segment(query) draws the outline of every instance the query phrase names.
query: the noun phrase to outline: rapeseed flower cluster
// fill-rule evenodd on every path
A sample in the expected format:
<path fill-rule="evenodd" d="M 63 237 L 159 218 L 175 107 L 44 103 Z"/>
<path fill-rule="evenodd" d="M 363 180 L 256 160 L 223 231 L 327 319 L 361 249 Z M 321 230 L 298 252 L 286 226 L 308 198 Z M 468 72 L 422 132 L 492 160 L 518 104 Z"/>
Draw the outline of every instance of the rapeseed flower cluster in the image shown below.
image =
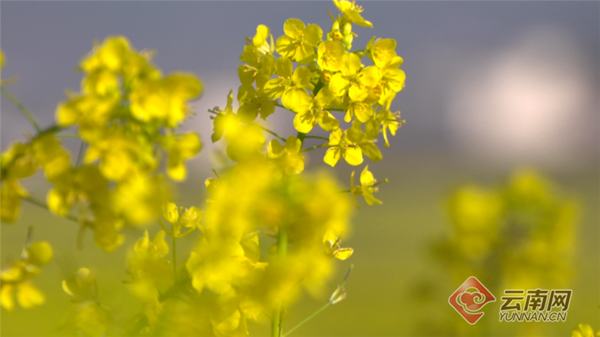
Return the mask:
<path fill-rule="evenodd" d="M 458 279 L 466 275 L 503 275 L 498 286 L 508 289 L 533 289 L 543 281 L 562 286 L 567 285 L 572 274 L 571 266 L 578 215 L 578 204 L 573 200 L 562 197 L 551 182 L 545 177 L 534 171 L 521 169 L 513 174 L 506 185 L 496 189 L 488 189 L 476 186 L 466 186 L 456 191 L 449 201 L 448 208 L 452 226 L 452 234 L 443 245 L 444 253 L 450 259 Z"/>
<path fill-rule="evenodd" d="M 536 289 L 543 285 L 554 288 L 568 289 L 573 273 L 573 259 L 578 222 L 579 206 L 576 200 L 564 196 L 550 179 L 536 171 L 528 169 L 514 171 L 505 183 L 492 187 L 469 184 L 459 187 L 449 198 L 446 204 L 449 221 L 449 233 L 434 245 L 435 258 L 444 264 L 454 283 L 460 284 L 470 276 L 476 275 L 493 294 L 501 294 L 506 289 Z M 450 331 L 457 336 L 469 334 L 462 323 L 453 319 L 441 322 L 437 331 Z M 539 325 L 518 326 L 517 334 L 525 336 L 543 334 Z M 484 325 L 479 327 L 478 334 L 488 334 L 490 328 Z M 429 333 L 436 333 L 435 329 Z"/>
<path fill-rule="evenodd" d="M 53 251 L 51 245 L 45 241 L 37 241 L 32 243 L 28 243 L 23 250 L 20 258 L 7 266 L 0 274 L 1 285 L 0 290 L 0 305 L 7 310 L 12 311 L 15 306 L 15 300 L 22 307 L 26 309 L 41 305 L 45 302 L 45 297 L 42 291 L 33 284 L 32 280 L 39 276 L 42 270 L 41 268 L 49 263 L 53 256 Z"/>
<path fill-rule="evenodd" d="M 102 304 L 95 275 L 88 268 L 80 268 L 62 282 L 63 289 L 72 299 L 73 307 L 60 325 L 61 333 L 89 336 L 122 335 L 181 335 L 248 336 L 248 321 L 271 320 L 272 336 L 283 337 L 283 317 L 290 306 L 302 295 L 321 297 L 335 271 L 335 261 L 346 261 L 355 251 L 341 243 L 351 235 L 349 223 L 357 196 L 363 196 L 368 205 L 382 203 L 374 195 L 380 184 L 366 165 L 360 175 L 360 185 L 354 185 L 354 171 L 350 187 L 344 190 L 329 173 L 304 173 L 309 150 L 327 148 L 323 161 L 333 167 L 343 158 L 354 167 L 363 163 L 363 155 L 376 162 L 383 158 L 376 143 L 380 132 L 388 147 L 388 130 L 393 136 L 402 123 L 399 112 L 390 112 L 390 103 L 405 84 L 394 39 L 372 39 L 365 49 L 352 52 L 353 25 L 372 27 L 361 15 L 362 7 L 343 0 L 334 2 L 340 13 L 325 36 L 320 26 L 289 18 L 283 25 L 284 35 L 274 40 L 269 28 L 261 24 L 243 49 L 238 73 L 241 83 L 236 96 L 230 91 L 225 108 L 211 110 L 214 130 L 210 140 L 223 142 L 230 162 L 215 170 L 215 177 L 206 180 L 207 195 L 204 207 L 184 207 L 171 202 L 166 177 L 179 182 L 187 177 L 185 162 L 201 150 L 199 135 L 175 131 L 192 113 L 186 102 L 200 95 L 203 85 L 192 75 L 179 73 L 164 76 L 150 61 L 151 53 L 135 51 L 124 37 L 109 37 L 79 64 L 84 76 L 79 93 L 68 93 L 68 99 L 59 105 L 56 112 L 57 125 L 41 131 L 27 142 L 14 144 L 2 156 L 2 221 L 12 222 L 18 218 L 20 199 L 33 200 L 19 182 L 41 168 L 52 185 L 45 205 L 56 215 L 67 217 L 94 231 L 96 244 L 110 252 L 125 240 L 120 228 L 138 226 L 157 219 L 162 229 L 154 234 L 151 228 L 128 250 L 125 286 L 140 303 L 140 312 L 128 321 L 114 316 L 115 312 Z M 278 107 L 292 111 L 295 134 L 283 138 L 257 119 L 266 120 Z M 80 158 L 73 163 L 59 141 L 60 131 L 73 126 L 83 143 Z M 197 238 L 192 250 L 178 260 L 178 240 Z M 347 275 L 325 305 L 335 305 L 344 299 Z M 328 138 L 309 134 L 317 126 L 329 133 Z M 321 139 L 321 145 L 306 147 L 306 139 Z M 75 205 L 80 210 L 76 217 L 69 213 Z"/>
<path fill-rule="evenodd" d="M 201 82 L 191 74 L 176 73 L 165 76 L 151 63 L 149 52 L 137 52 L 124 37 L 108 37 L 80 62 L 80 69 L 84 74 L 80 93 L 68 93 L 69 99 L 59 104 L 56 111 L 56 125 L 40 132 L 26 143 L 15 143 L 2 154 L 2 222 L 13 222 L 18 218 L 21 198 L 28 198 L 27 191 L 19 184 L 19 180 L 31 176 L 40 168 L 44 171 L 46 179 L 54 185 L 47 195 L 47 207 L 56 215 L 67 217 L 75 204 L 80 210 L 77 220 L 83 228 L 93 229 L 97 245 L 108 252 L 124 242 L 119 230 L 124 226 L 146 224 L 160 215 L 160 206 L 168 200 L 168 190 L 164 175 L 160 172 L 161 158 L 165 158 L 166 176 L 176 181 L 184 180 L 187 174 L 185 162 L 201 150 L 200 137 L 195 133 L 177 133 L 175 129 L 193 112 L 187 104 L 188 100 L 198 97 L 202 90 Z M 82 143 L 82 156 L 74 164 L 57 138 L 62 134 L 56 132 L 75 126 Z"/>
<path fill-rule="evenodd" d="M 363 50 L 351 52 L 353 38 L 352 23 L 372 28 L 371 23 L 361 17 L 362 8 L 353 3 L 343 1 L 333 1 L 342 13 L 336 18 L 332 18 L 332 27 L 323 40 L 323 29 L 315 24 L 306 24 L 298 19 L 289 19 L 283 24 L 284 35 L 274 41 L 269 28 L 263 25 L 258 26 L 256 35 L 247 42 L 240 59 L 244 64 L 237 69 L 241 83 L 237 97 L 239 108 L 236 114 L 231 106 L 233 96 L 229 97 L 226 109 L 214 111 L 215 129 L 212 140 L 217 141 L 225 134 L 229 141 L 228 154 L 235 162 L 241 158 L 237 151 L 256 152 L 264 145 L 265 140 L 255 122 L 258 116 L 264 120 L 274 113 L 276 106 L 287 109 L 295 114 L 293 123 L 300 141 L 316 126 L 330 133 L 329 142 L 322 146 L 328 148 L 324 158 L 325 163 L 334 166 L 342 159 L 354 166 L 362 164 L 365 156 L 374 161 L 382 160 L 382 155 L 376 144 L 378 135 L 383 132 L 386 147 L 389 146 L 388 131 L 394 135 L 403 122 L 399 112 L 390 112 L 390 106 L 397 93 L 404 87 L 405 77 L 404 71 L 399 68 L 404 61 L 396 52 L 396 41 L 392 39 L 372 39 Z M 341 117 L 335 117 L 334 112 L 345 112 L 343 120 L 350 125 L 343 127 L 340 123 Z M 364 66 L 363 59 L 371 61 L 372 65 Z M 299 165 L 295 171 L 301 172 Z"/>

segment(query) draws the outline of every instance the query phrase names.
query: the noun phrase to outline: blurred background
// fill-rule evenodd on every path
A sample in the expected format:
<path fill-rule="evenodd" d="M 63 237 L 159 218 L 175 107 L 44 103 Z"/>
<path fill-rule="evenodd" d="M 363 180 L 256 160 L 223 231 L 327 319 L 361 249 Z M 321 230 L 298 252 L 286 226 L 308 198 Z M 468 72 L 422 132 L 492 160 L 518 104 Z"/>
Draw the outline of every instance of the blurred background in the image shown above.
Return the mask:
<path fill-rule="evenodd" d="M 353 236 L 343 242 L 356 250 L 354 256 L 337 270 L 341 280 L 350 262 L 356 266 L 347 285 L 348 297 L 298 330 L 298 336 L 401 336 L 472 335 L 489 336 L 526 335 L 567 336 L 578 323 L 587 323 L 600 330 L 599 122 L 600 4 L 596 2 L 363 2 L 364 17 L 374 23 L 374 29 L 355 27 L 354 49 L 362 48 L 372 36 L 396 39 L 407 77 L 406 86 L 393 103 L 392 111 L 400 110 L 406 122 L 388 148 L 382 148 L 384 161 L 368 165 L 378 179 L 390 178 L 377 195 L 384 205 L 362 208 L 355 215 Z M 204 199 L 204 180 L 210 176 L 216 147 L 209 142 L 213 127 L 206 109 L 225 106 L 227 93 L 238 88 L 237 67 L 246 36 L 253 36 L 258 23 L 268 25 L 275 38 L 283 34 L 283 21 L 292 17 L 329 29 L 331 22 L 326 11 L 338 12 L 331 2 L 1 2 L 0 7 L 0 45 L 6 57 L 2 78 L 19 77 L 8 89 L 33 112 L 43 128 L 53 123 L 56 104 L 65 98 L 65 88 L 78 90 L 81 76 L 73 70 L 94 42 L 110 35 L 125 35 L 136 49 L 156 49 L 155 63 L 166 73 L 179 70 L 199 74 L 206 89 L 194 106 L 196 115 L 185 128 L 199 132 L 205 145 L 200 156 L 191 161 L 191 177 L 179 186 L 181 205 L 201 205 Z M 556 197 L 576 201 L 578 213 L 574 226 L 573 253 L 561 257 L 571 268 L 561 287 L 575 291 L 566 323 L 497 323 L 500 301 L 486 305 L 483 323 L 471 328 L 448 304 L 448 297 L 463 283 L 455 277 L 455 264 L 439 257 L 438 244 L 452 237 L 454 228 L 448 205 L 453 193 L 464 184 L 478 184 L 490 190 L 508 183 L 512 171 L 522 168 L 534 168 L 554 183 Z M 2 336 L 37 336 L 50 334 L 70 304 L 60 289 L 61 263 L 90 267 L 98 276 L 102 297 L 113 308 L 124 308 L 123 299 L 113 287 L 126 278 L 124 257 L 128 248 L 142 233 L 130 229 L 127 243 L 108 255 L 95 246 L 89 232 L 80 251 L 76 249 L 77 226 L 31 205 L 24 205 L 21 218 L 15 225 L 1 225 L 2 267 L 8 258 L 18 258 L 29 225 L 34 227 L 34 238 L 45 238 L 55 247 L 56 259 L 36 282 L 47 295 L 46 305 L 30 310 L 1 311 Z M 12 140 L 22 140 L 34 131 L 23 115 L 6 99 L 1 100 L 1 148 L 4 152 Z M 301 302 L 286 318 L 290 327 L 320 307 L 328 297 Z M 268 118 L 271 128 L 282 134 L 293 134 L 290 114 L 277 113 Z M 42 199 L 48 187 L 39 176 L 26 181 L 26 188 Z M 511 270 L 489 270 L 479 279 L 486 285 Z M 340 163 L 335 169 L 341 182 L 347 183 L 352 168 Z M 313 151 L 309 171 L 323 166 L 321 152 Z M 534 286 L 545 289 L 559 288 L 552 280 L 541 277 Z M 256 335 L 267 334 L 268 326 L 251 326 Z M 77 140 L 64 140 L 75 154 L 78 147 Z M 503 289 L 489 289 L 499 298 Z"/>

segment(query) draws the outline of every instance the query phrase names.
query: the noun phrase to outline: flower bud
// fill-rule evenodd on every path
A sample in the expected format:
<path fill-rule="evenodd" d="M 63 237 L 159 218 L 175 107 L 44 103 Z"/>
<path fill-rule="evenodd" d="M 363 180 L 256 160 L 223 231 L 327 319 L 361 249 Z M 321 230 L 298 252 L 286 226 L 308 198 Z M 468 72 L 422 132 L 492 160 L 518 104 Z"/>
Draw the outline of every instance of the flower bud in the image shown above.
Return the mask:
<path fill-rule="evenodd" d="M 346 36 L 351 35 L 352 31 L 352 24 L 349 22 L 348 22 L 344 25 L 343 30 L 343 35 Z"/>
<path fill-rule="evenodd" d="M 348 46 L 349 45 L 351 45 L 353 41 L 353 35 L 346 35 L 348 36 L 344 36 L 342 40 L 343 43 Z"/>
<path fill-rule="evenodd" d="M 329 80 L 330 82 L 332 76 L 331 72 L 327 71 L 323 71 L 321 77 L 321 81 L 325 83 L 329 83 Z"/>
<path fill-rule="evenodd" d="M 48 242 L 42 241 L 38 241 L 31 244 L 27 249 L 27 253 L 29 262 L 35 265 L 40 267 L 45 265 L 52 259 L 53 255 L 53 251 L 51 246 Z"/>
<path fill-rule="evenodd" d="M 340 25 L 338 20 L 334 21 L 334 22 L 332 26 L 331 31 L 339 31 Z"/>

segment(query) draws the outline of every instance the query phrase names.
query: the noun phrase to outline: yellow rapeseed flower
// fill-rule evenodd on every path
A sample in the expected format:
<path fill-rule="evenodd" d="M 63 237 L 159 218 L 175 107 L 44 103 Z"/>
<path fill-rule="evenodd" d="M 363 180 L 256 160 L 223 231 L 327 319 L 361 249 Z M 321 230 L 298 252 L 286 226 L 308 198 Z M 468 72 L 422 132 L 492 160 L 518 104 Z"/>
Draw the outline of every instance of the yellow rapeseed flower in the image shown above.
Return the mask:
<path fill-rule="evenodd" d="M 321 28 L 315 24 L 310 24 L 307 26 L 300 19 L 287 19 L 283 28 L 285 35 L 278 38 L 276 42 L 276 51 L 281 55 L 289 58 L 299 63 L 306 64 L 311 62 L 315 53 L 315 49 L 320 42 L 321 42 L 323 33 Z"/>

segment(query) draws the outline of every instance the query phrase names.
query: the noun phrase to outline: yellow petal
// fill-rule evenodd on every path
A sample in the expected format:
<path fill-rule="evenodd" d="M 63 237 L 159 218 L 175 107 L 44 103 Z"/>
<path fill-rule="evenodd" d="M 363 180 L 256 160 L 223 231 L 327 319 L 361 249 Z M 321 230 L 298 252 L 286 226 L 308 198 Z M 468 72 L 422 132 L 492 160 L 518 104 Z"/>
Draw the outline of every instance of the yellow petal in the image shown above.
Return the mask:
<path fill-rule="evenodd" d="M 340 123 L 337 120 L 329 111 L 324 111 L 321 119 L 319 122 L 319 124 L 323 130 L 330 132 L 331 132 L 339 128 Z"/>
<path fill-rule="evenodd" d="M 197 207 L 193 206 L 186 210 L 183 214 L 181 218 L 181 222 L 184 226 L 189 227 L 197 227 L 202 218 L 202 211 L 200 211 Z"/>
<path fill-rule="evenodd" d="M 309 133 L 312 129 L 313 127 L 312 118 L 310 118 L 310 114 L 296 114 L 295 118 L 294 116 L 293 124 L 295 128 L 298 132 L 305 133 Z"/>
<path fill-rule="evenodd" d="M 341 129 L 336 129 L 335 131 L 331 132 L 329 137 L 329 141 L 328 145 L 330 146 L 337 145 L 339 144 L 343 135 L 343 133 Z"/>
<path fill-rule="evenodd" d="M 0 291 L 0 305 L 6 309 L 6 310 L 10 311 L 14 309 L 15 299 L 14 291 L 15 289 L 13 285 L 7 284 L 3 284 Z"/>
<path fill-rule="evenodd" d="M 293 74 L 292 79 L 293 83 L 299 88 L 303 88 L 308 86 L 310 84 L 311 74 L 312 74 L 310 70 L 306 67 L 302 66 L 298 67 L 297 67 Z"/>
<path fill-rule="evenodd" d="M 348 94 L 348 95 L 353 102 L 360 102 L 367 98 L 369 93 L 368 88 L 354 84 L 352 84 L 349 89 Z"/>
<path fill-rule="evenodd" d="M 329 83 L 329 88 L 333 93 L 336 96 L 340 96 L 345 94 L 345 90 L 347 89 L 350 84 L 350 83 L 346 78 L 345 79 L 341 73 L 337 73 L 332 76 L 332 77 Z"/>
<path fill-rule="evenodd" d="M 305 41 L 309 44 L 314 47 L 317 46 L 322 39 L 323 32 L 321 28 L 316 24 L 309 24 L 306 29 L 304 33 L 304 41 Z"/>
<path fill-rule="evenodd" d="M 286 78 L 290 78 L 291 77 L 293 72 L 293 68 L 292 61 L 287 57 L 280 57 L 282 58 L 278 58 L 275 62 L 275 72 L 278 76 Z"/>
<path fill-rule="evenodd" d="M 363 170 L 361 173 L 360 178 L 361 185 L 371 185 L 376 182 L 375 181 L 373 174 L 368 170 L 368 164 Z"/>
<path fill-rule="evenodd" d="M 285 145 L 285 149 L 289 152 L 287 153 L 295 154 L 299 152 L 302 146 L 302 142 L 297 137 L 293 136 L 289 136 L 286 141 Z"/>
<path fill-rule="evenodd" d="M 344 65 L 343 70 L 349 75 L 353 75 L 359 72 L 359 71 L 361 67 L 361 62 L 360 57 L 353 53 L 348 53 L 344 55 Z"/>
<path fill-rule="evenodd" d="M 348 147 L 344 153 L 344 157 L 347 163 L 353 166 L 357 166 L 361 164 L 362 164 L 363 160 L 362 152 L 360 148 L 358 147 Z"/>
<path fill-rule="evenodd" d="M 267 148 L 267 154 L 269 158 L 278 158 L 282 155 L 284 148 L 279 142 L 278 140 L 274 139 L 273 139 L 268 143 Z"/>
<path fill-rule="evenodd" d="M 335 258 L 339 260 L 345 260 L 349 258 L 353 253 L 353 249 L 351 248 L 338 248 L 334 253 Z"/>
<path fill-rule="evenodd" d="M 380 79 L 379 70 L 375 66 L 371 66 L 364 68 L 360 73 L 358 77 L 358 78 L 361 84 L 369 88 L 374 88 L 378 83 Z"/>
<path fill-rule="evenodd" d="M 341 42 L 337 41 L 325 41 L 320 44 L 318 50 L 318 58 L 317 62 L 321 69 L 328 70 L 334 72 L 339 71 L 342 65 L 342 60 L 345 53 L 345 49 Z"/>
<path fill-rule="evenodd" d="M 335 167 L 335 166 L 340 159 L 341 154 L 340 151 L 339 147 L 332 147 L 327 150 L 325 155 L 324 158 L 324 162 L 331 166 L 331 167 Z"/>
<path fill-rule="evenodd" d="M 323 239 L 323 243 L 327 245 L 330 249 L 332 247 L 334 243 L 336 243 L 338 239 L 333 230 L 329 229 L 325 232 Z"/>
<path fill-rule="evenodd" d="M 370 142 L 365 142 L 360 144 L 360 147 L 363 153 L 370 159 L 375 162 L 382 160 L 382 154 L 378 148 L 374 143 Z"/>
<path fill-rule="evenodd" d="M 24 308 L 31 308 L 43 304 L 45 301 L 45 297 L 43 293 L 36 287 L 29 283 L 23 283 L 18 286 L 17 291 L 17 300 L 20 305 Z"/>
<path fill-rule="evenodd" d="M 284 22 L 284 26 L 283 28 L 284 32 L 288 37 L 293 38 L 302 38 L 304 32 L 306 28 L 306 27 L 302 20 L 293 18 L 290 18 Z"/>
<path fill-rule="evenodd" d="M 305 89 L 301 88 L 296 88 L 292 87 L 287 89 L 282 96 L 281 101 L 284 107 L 293 111 L 300 114 L 305 113 L 310 107 L 312 101 Z"/>
<path fill-rule="evenodd" d="M 270 31 L 268 27 L 264 25 L 258 25 L 257 27 L 255 36 L 253 38 L 253 45 L 258 48 L 262 47 L 266 42 L 267 38 L 270 33 Z"/>
<path fill-rule="evenodd" d="M 179 212 L 178 208 L 174 203 L 170 202 L 169 203 L 163 206 L 162 213 L 163 217 L 170 223 L 176 223 L 179 219 Z"/>

